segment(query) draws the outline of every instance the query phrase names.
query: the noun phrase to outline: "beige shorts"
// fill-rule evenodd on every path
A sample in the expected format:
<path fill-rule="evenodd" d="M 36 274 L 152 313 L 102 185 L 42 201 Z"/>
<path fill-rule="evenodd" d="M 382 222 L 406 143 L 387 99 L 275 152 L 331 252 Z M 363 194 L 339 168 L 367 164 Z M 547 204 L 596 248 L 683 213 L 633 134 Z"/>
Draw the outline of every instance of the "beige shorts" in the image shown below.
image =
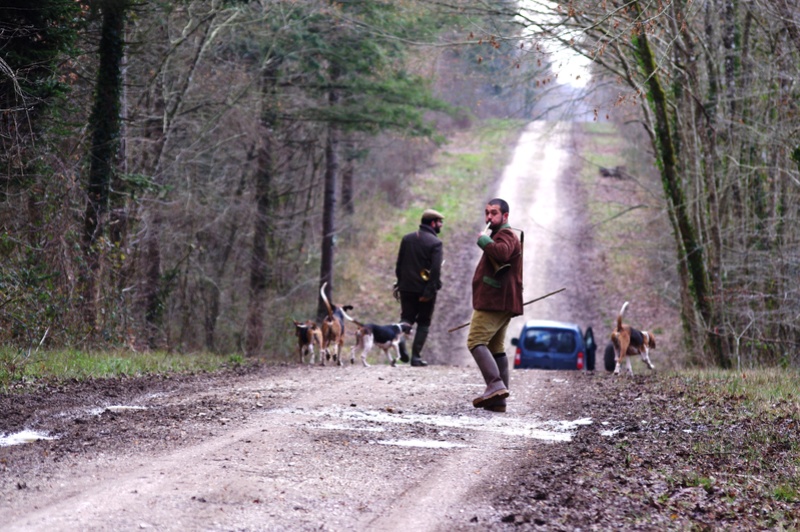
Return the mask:
<path fill-rule="evenodd" d="M 486 345 L 493 354 L 501 353 L 505 351 L 505 337 L 507 328 L 510 321 L 513 316 L 512 312 L 485 311 L 473 310 L 467 342 L 467 346 L 470 351 L 480 345 Z"/>

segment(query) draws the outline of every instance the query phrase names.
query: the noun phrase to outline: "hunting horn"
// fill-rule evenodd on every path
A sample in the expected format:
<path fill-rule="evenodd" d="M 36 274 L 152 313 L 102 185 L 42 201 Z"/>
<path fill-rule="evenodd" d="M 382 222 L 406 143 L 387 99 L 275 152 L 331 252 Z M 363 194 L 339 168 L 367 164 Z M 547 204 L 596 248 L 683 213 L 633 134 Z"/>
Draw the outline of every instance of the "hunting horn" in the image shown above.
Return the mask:
<path fill-rule="evenodd" d="M 423 280 L 424 281 L 429 281 L 431 272 L 430 269 L 425 268 L 420 271 L 420 276 Z M 443 260 L 441 264 L 442 267 L 446 261 L 447 260 Z"/>

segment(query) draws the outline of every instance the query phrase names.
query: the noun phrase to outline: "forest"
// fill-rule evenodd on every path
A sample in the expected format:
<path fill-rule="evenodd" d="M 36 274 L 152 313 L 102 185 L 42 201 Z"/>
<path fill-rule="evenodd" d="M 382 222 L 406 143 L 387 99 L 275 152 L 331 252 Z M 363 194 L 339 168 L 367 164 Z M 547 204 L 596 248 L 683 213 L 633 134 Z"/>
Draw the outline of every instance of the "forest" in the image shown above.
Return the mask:
<path fill-rule="evenodd" d="M 800 365 L 800 150 L 797 81 L 800 77 L 800 8 L 787 0 L 305 0 L 180 0 L 8 0 L 0 3 L 0 337 L 6 346 L 112 347 L 263 354 L 279 332 L 265 324 L 317 300 L 319 286 L 337 289 L 337 244 L 370 229 L 354 221 L 359 206 L 374 200 L 401 207 L 406 200 L 403 183 L 452 132 L 490 118 L 539 120 L 559 105 L 552 91 L 568 77 L 552 50 L 571 51 L 589 64 L 582 97 L 594 120 L 614 122 L 630 136 L 645 135 L 670 224 L 684 336 L 690 363 L 719 367 Z"/>

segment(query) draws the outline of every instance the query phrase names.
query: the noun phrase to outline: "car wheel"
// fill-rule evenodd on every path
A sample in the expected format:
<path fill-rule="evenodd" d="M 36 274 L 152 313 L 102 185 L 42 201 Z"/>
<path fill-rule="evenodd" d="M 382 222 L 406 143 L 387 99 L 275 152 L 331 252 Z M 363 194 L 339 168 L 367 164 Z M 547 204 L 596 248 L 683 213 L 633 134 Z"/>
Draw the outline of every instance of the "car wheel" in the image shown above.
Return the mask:
<path fill-rule="evenodd" d="M 605 349 L 604 356 L 604 364 L 606 371 L 611 372 L 615 370 L 616 365 L 615 356 L 615 352 L 614 347 L 612 343 L 608 343 Z"/>

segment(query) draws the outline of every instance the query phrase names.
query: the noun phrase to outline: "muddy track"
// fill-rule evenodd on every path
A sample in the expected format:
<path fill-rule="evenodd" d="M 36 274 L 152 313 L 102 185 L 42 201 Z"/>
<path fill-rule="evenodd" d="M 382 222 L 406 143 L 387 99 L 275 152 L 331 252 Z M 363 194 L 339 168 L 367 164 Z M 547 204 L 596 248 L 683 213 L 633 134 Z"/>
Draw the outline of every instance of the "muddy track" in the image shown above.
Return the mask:
<path fill-rule="evenodd" d="M 151 527 L 158 530 L 364 530 L 448 529 L 458 525 L 494 520 L 490 499 L 494 492 L 512 480 L 518 456 L 570 439 L 582 422 L 579 408 L 563 417 L 558 410 L 569 401 L 577 374 L 526 372 L 514 376 L 514 405 L 504 417 L 472 408 L 469 400 L 483 389 L 475 381 L 474 368 L 353 367 L 259 369 L 252 374 L 189 378 L 182 382 L 148 382 L 141 394 L 135 391 L 143 383 L 133 379 L 88 396 L 77 386 L 64 390 L 72 399 L 41 405 L 33 428 L 58 434 L 58 439 L 2 449 L 4 530 L 127 530 Z"/>

